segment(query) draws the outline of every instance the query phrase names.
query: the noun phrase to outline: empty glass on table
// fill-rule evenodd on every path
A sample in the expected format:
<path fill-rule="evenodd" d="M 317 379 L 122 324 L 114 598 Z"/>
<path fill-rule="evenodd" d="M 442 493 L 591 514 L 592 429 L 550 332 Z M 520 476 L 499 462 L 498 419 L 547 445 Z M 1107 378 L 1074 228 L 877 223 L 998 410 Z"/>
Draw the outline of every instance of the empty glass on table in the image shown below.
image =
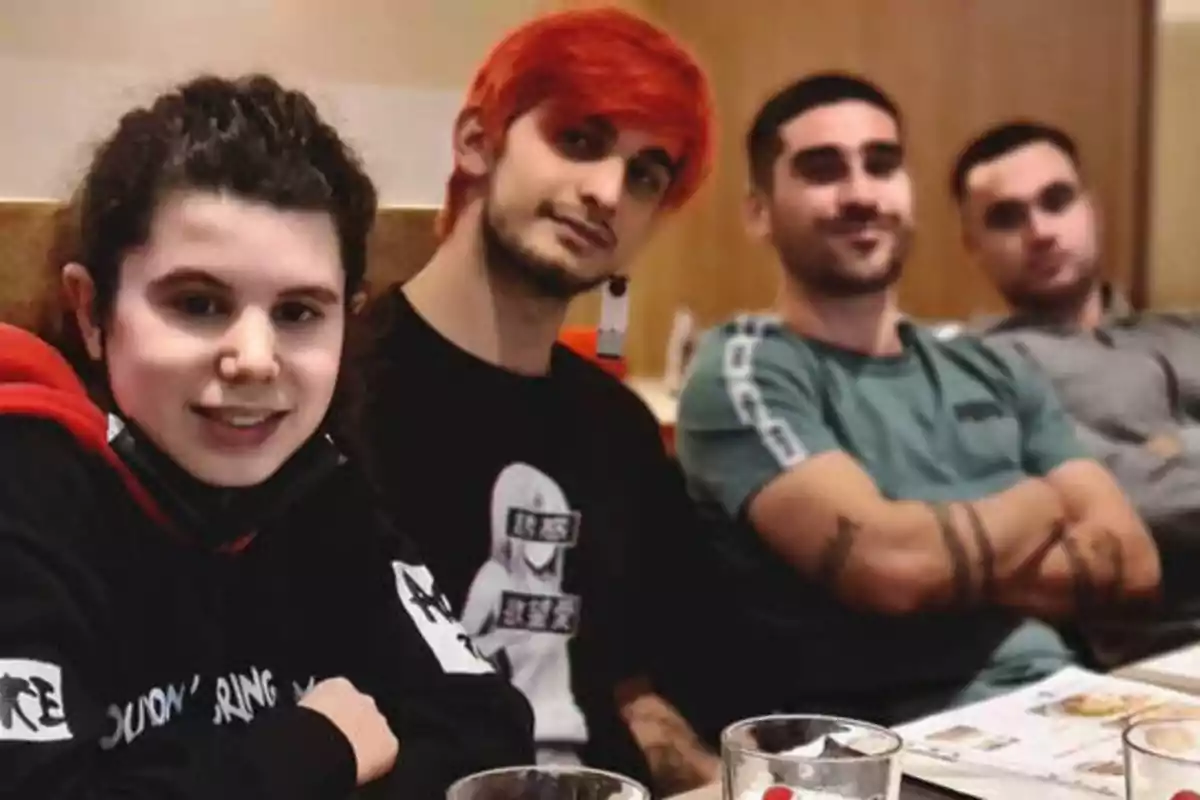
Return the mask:
<path fill-rule="evenodd" d="M 651 795 L 644 786 L 628 778 L 615 773 L 575 766 L 551 766 L 547 765 L 504 768 L 483 772 L 463 778 L 450 787 L 447 796 L 448 800 L 650 800 Z"/>
<path fill-rule="evenodd" d="M 902 772 L 901 761 L 903 742 L 899 735 L 882 727 L 849 719 L 816 715 L 775 715 L 741 721 L 730 726 L 722 733 L 723 800 L 898 800 Z"/>
<path fill-rule="evenodd" d="M 1128 800 L 1200 800 L 1200 719 L 1169 719 L 1152 717 L 1131 724 L 1123 733 L 1127 795 Z"/>

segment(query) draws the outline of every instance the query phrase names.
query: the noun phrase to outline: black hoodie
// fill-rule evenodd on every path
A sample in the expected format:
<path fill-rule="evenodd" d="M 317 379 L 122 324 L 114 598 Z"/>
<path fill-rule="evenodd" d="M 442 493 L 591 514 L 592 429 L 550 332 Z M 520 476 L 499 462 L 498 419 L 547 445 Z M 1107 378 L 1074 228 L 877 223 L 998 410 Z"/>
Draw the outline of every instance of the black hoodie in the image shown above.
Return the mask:
<path fill-rule="evenodd" d="M 294 498 L 257 522 L 252 539 L 239 530 L 200 532 L 182 523 L 157 489 L 108 443 L 122 428 L 88 401 L 81 385 L 57 352 L 27 334 L 0 324 L 0 796 L 43 800 L 307 798 L 345 798 L 354 792 L 356 767 L 350 744 L 324 716 L 295 704 L 304 691 L 325 678 L 344 677 L 375 700 L 401 743 L 396 768 L 371 788 L 374 796 L 414 799 L 442 797 L 452 780 L 474 771 L 532 760 L 529 706 L 471 648 L 411 546 L 374 511 L 376 501 L 348 465 L 333 460 Z"/>

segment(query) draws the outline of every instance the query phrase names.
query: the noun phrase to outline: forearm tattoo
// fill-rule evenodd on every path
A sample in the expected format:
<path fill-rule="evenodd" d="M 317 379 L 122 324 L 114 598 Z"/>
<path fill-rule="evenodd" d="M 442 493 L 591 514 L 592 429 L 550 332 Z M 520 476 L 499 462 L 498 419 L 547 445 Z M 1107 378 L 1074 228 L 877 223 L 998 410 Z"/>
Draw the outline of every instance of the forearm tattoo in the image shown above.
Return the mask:
<path fill-rule="evenodd" d="M 1054 524 L 1050 532 L 1043 542 L 1018 565 L 1013 574 L 1015 580 L 1019 581 L 1031 578 L 1040 572 L 1042 563 L 1052 550 L 1063 542 L 1067 533 L 1067 522 L 1063 519 L 1059 519 Z"/>
<path fill-rule="evenodd" d="M 967 502 L 964 507 L 969 520 L 979 554 L 979 561 L 981 566 L 980 597 L 985 601 L 993 599 L 996 595 L 996 555 L 986 527 L 974 506 Z"/>
<path fill-rule="evenodd" d="M 951 580 L 953 588 L 953 600 L 960 605 L 971 602 L 973 594 L 973 580 L 968 552 L 961 539 L 961 535 L 954 524 L 951 504 L 929 504 L 938 524 L 951 564 Z"/>
<path fill-rule="evenodd" d="M 836 530 L 820 554 L 817 569 L 817 579 L 822 584 L 829 587 L 835 587 L 847 565 L 854 542 L 861 526 L 848 518 L 840 515 L 836 522 Z"/>
<path fill-rule="evenodd" d="M 1122 547 L 1119 537 L 1111 530 L 1106 529 L 1092 542 L 1092 549 L 1097 558 L 1105 562 L 1112 575 L 1112 580 L 1110 591 L 1101 596 L 1097 594 L 1095 601 L 1116 605 L 1122 601 L 1124 595 L 1125 571 Z"/>
<path fill-rule="evenodd" d="M 1064 537 L 1061 542 L 1071 575 L 1076 608 L 1081 611 L 1087 610 L 1094 605 L 1094 589 L 1091 576 L 1087 564 L 1080 551 L 1078 543 L 1070 537 Z"/>

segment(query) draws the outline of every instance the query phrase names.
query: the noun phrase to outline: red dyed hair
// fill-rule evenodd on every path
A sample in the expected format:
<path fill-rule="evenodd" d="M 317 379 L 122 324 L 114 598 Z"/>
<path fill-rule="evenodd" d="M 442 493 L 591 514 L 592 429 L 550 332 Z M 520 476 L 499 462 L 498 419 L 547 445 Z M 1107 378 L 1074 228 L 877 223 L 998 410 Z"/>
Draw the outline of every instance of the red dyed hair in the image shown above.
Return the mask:
<path fill-rule="evenodd" d="M 488 142 L 498 152 L 510 123 L 543 102 L 550 103 L 544 134 L 551 136 L 590 117 L 602 117 L 617 126 L 639 127 L 660 138 L 679 166 L 662 206 L 676 209 L 695 193 L 710 168 L 712 157 L 712 98 L 707 78 L 698 64 L 671 36 L 641 18 L 613 7 L 567 11 L 543 16 L 511 32 L 489 53 L 468 91 L 465 108 L 477 111 Z M 446 200 L 437 222 L 438 237 L 446 237 L 462 211 L 472 178 L 456 169 L 448 182 Z"/>

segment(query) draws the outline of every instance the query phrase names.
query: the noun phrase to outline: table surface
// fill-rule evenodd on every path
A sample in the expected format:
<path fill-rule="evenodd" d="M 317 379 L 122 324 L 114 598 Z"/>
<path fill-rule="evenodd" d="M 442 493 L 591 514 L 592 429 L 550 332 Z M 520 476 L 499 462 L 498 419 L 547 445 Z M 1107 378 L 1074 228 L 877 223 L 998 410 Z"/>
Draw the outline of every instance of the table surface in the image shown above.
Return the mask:
<path fill-rule="evenodd" d="M 1084 790 L 1058 786 L 1042 781 L 979 768 L 947 763 L 909 753 L 904 756 L 905 771 L 914 775 L 985 800 L 1012 800 L 1016 798 L 1035 798 L 1039 800 L 1096 800 L 1104 795 Z M 1113 675 L 1200 695 L 1200 676 L 1193 680 L 1156 671 L 1154 667 L 1158 657 L 1133 664 L 1114 671 Z M 721 788 L 719 784 L 714 784 L 675 796 L 671 800 L 721 800 Z M 1200 664 L 1200 642 L 1183 648 L 1176 653 L 1194 652 Z"/>

